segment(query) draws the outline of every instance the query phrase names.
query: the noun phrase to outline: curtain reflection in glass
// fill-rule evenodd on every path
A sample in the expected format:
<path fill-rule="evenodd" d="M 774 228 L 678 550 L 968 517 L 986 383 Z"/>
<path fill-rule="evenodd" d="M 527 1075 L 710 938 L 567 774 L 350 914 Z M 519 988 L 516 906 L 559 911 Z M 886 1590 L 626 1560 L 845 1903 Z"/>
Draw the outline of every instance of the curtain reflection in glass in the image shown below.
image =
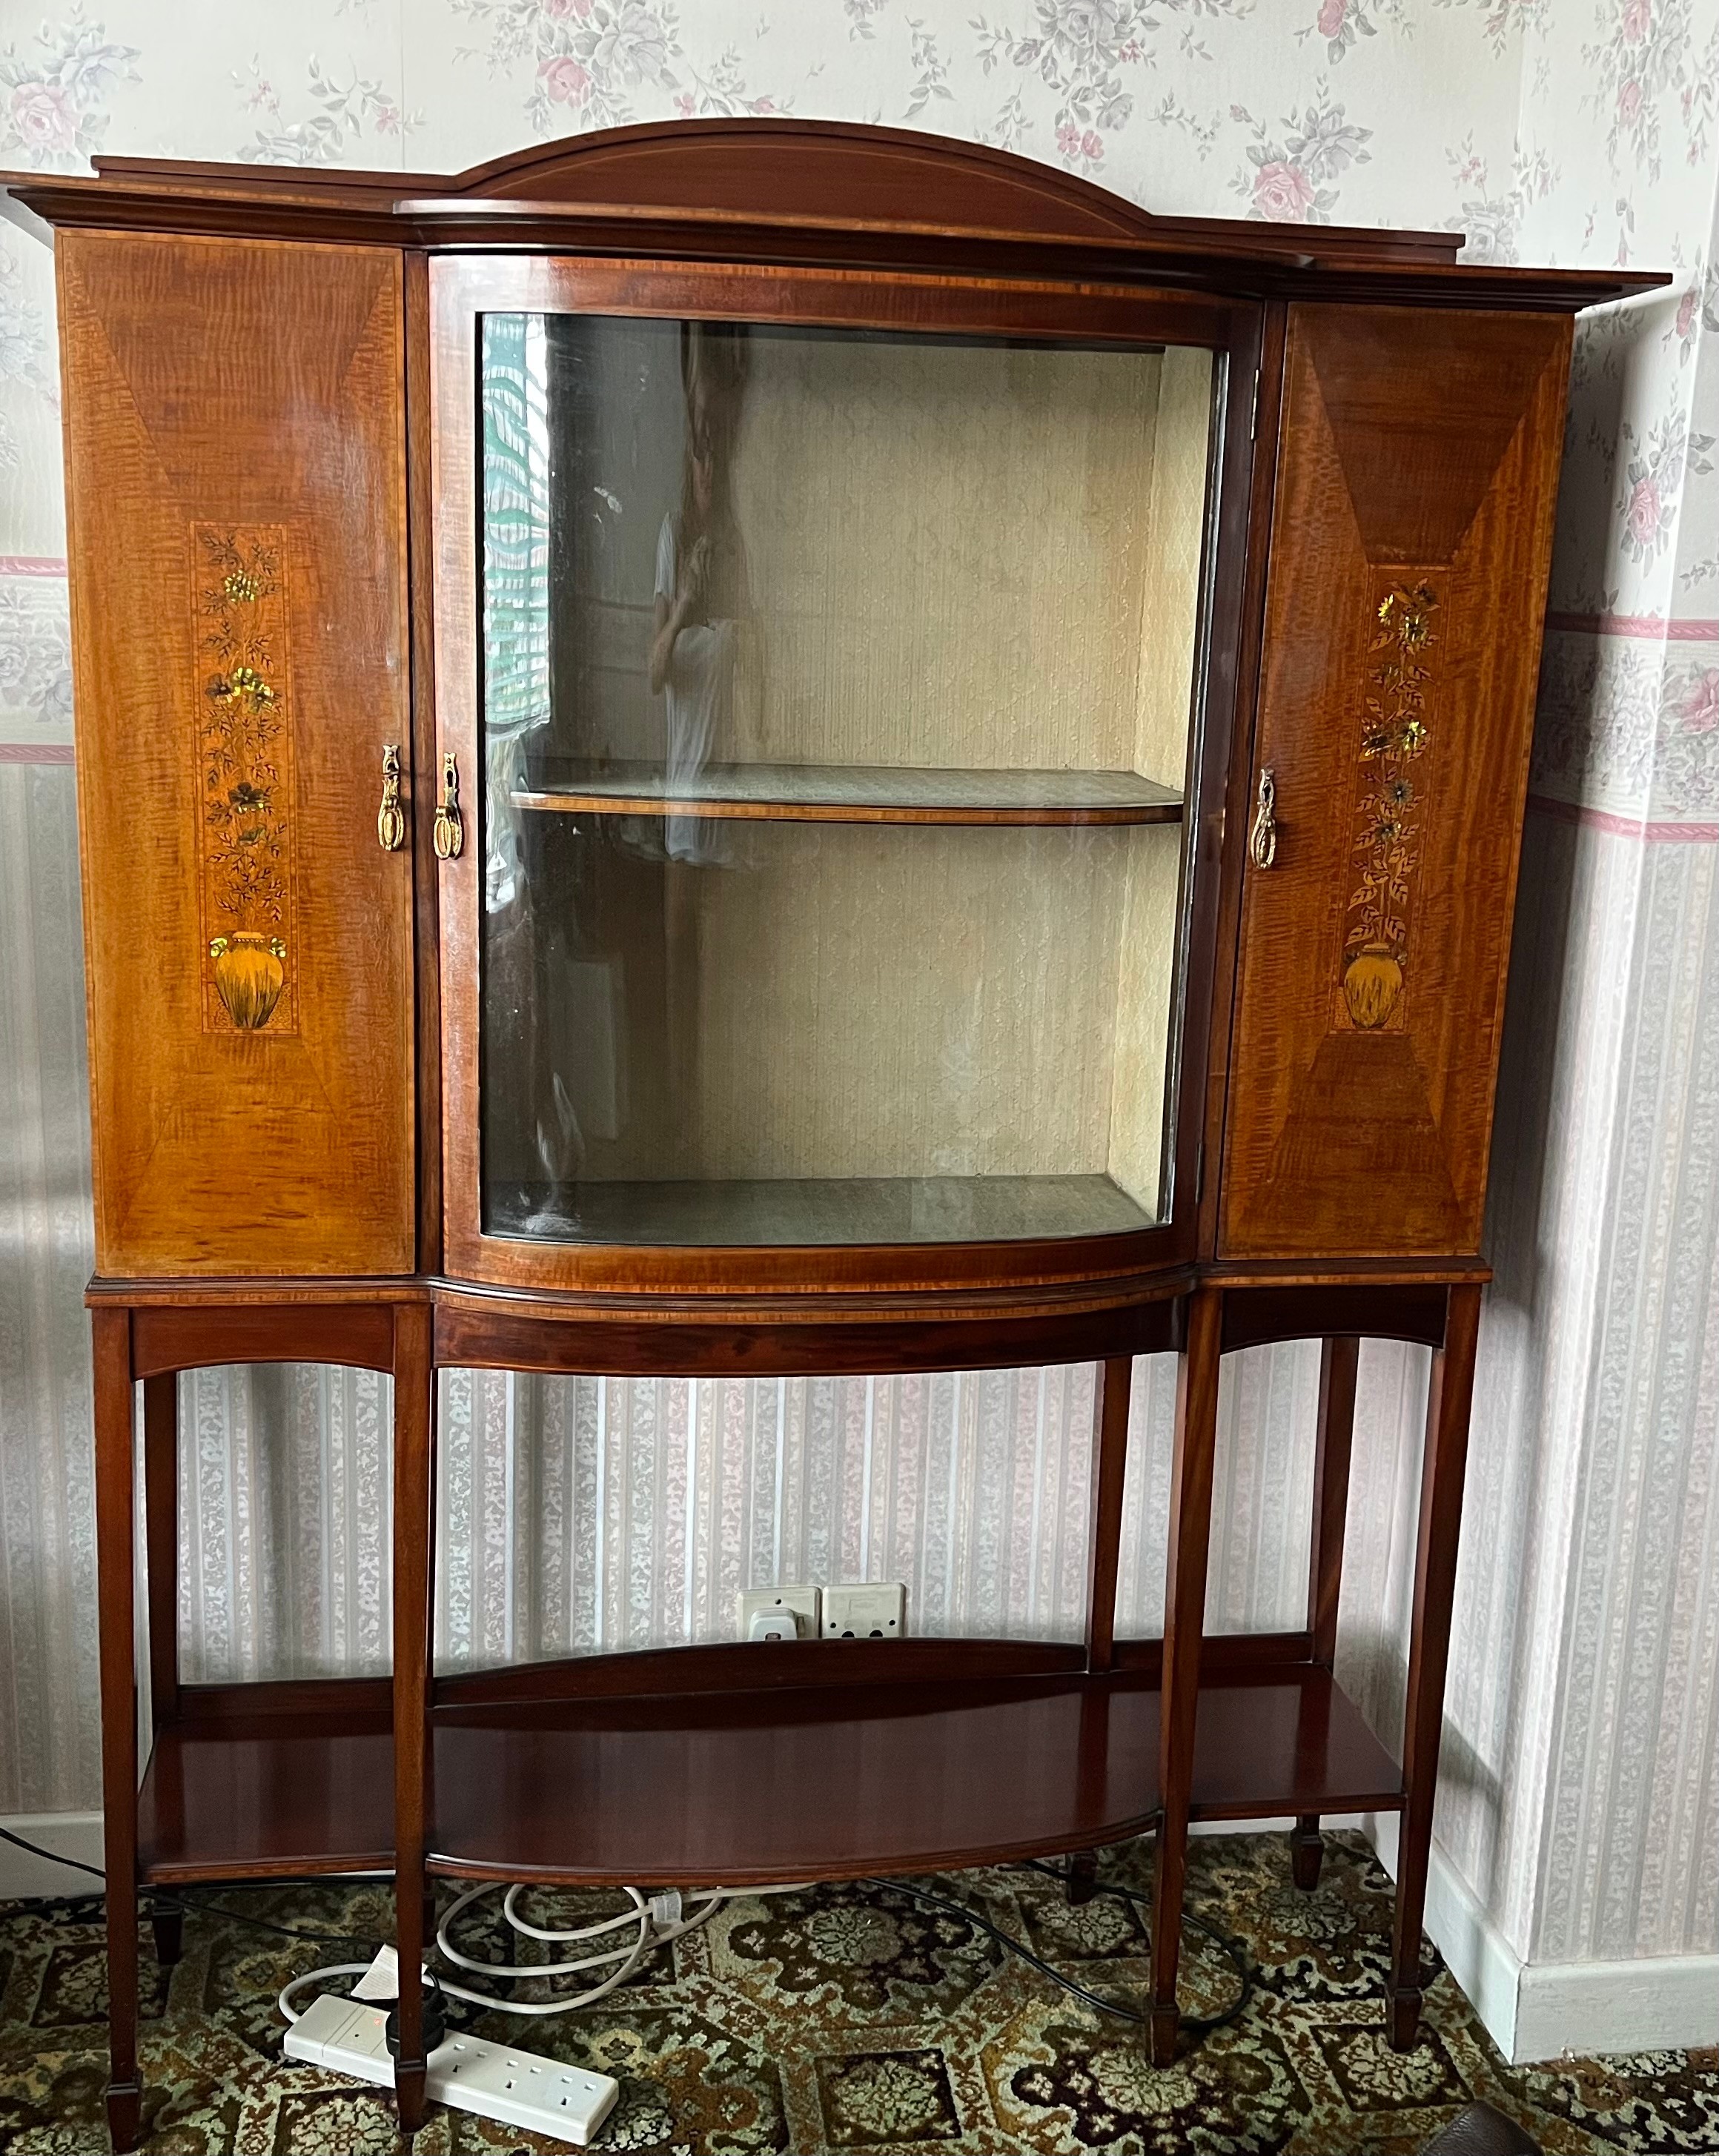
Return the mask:
<path fill-rule="evenodd" d="M 529 748 L 553 722 L 549 626 L 551 446 L 545 321 L 541 316 L 495 316 L 485 320 L 483 360 L 484 634 L 484 817 L 485 963 L 490 1024 L 485 1040 L 485 1064 L 500 1057 L 535 1070 L 541 1065 L 542 1001 L 535 991 L 541 954 L 536 925 L 536 881 L 529 871 L 525 821 L 514 799 L 525 781 Z M 535 1099 L 534 1151 L 551 1188 L 550 1206 L 582 1166 L 583 1144 L 566 1080 L 552 1070 Z"/>
<path fill-rule="evenodd" d="M 666 776 L 670 798 L 686 798 L 719 746 L 731 761 L 742 745 L 736 738 L 736 680 L 741 628 L 750 619 L 745 544 L 735 516 L 731 485 L 733 450 L 740 418 L 747 350 L 742 327 L 690 322 L 681 325 L 681 367 L 685 406 L 685 439 L 680 501 L 664 516 L 656 548 L 654 634 L 648 665 L 651 690 L 666 700 Z M 666 818 L 664 845 L 671 860 L 705 863 L 728 858 L 721 819 L 680 815 Z"/>

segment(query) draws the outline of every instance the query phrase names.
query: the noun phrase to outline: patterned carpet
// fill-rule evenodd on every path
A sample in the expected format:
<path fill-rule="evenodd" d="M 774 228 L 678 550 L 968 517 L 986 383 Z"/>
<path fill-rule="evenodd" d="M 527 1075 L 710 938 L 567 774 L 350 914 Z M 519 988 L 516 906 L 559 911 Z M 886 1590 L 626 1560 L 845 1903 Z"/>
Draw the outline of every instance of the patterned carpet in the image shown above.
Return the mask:
<path fill-rule="evenodd" d="M 1719 2056 L 1672 2054 L 1507 2069 L 1446 1974 L 1436 1978 L 1419 2048 L 1399 2059 L 1383 2042 L 1380 2002 L 1390 1918 L 1389 1883 L 1359 1842 L 1333 1837 L 1316 1893 L 1295 1890 L 1282 1837 L 1255 1835 L 1195 1842 L 1188 1907 L 1244 1946 L 1257 1977 L 1247 2011 L 1154 2073 L 1129 2025 L 1095 2013 L 1002 1948 L 978 1925 L 876 1886 L 834 1887 L 734 1903 L 718 1919 L 591 2010 L 529 2027 L 531 2046 L 617 2076 L 623 2092 L 599 2146 L 706 2156 L 948 2150 L 954 2156 L 1407 2156 L 1475 2096 L 1518 2119 L 1548 2152 L 1719 2153 Z M 275 1994 L 289 1974 L 352 1956 L 200 1914 L 187 1920 L 184 1957 L 165 1982 L 146 1945 L 147 2149 L 157 2156 L 354 2156 L 398 2148 L 389 2103 L 376 2092 L 282 2060 Z M 93 2156 L 103 2148 L 104 1998 L 98 1907 L 76 1902 L 0 1907 L 0 2148 L 8 2156 Z M 1105 1996 L 1138 1999 L 1146 1938 L 1137 1907 L 1108 1896 L 1073 1910 L 1044 1876 L 1010 1868 L 926 1882 L 988 1915 L 1065 1974 Z M 227 1891 L 228 1902 L 300 1928 L 386 1937 L 391 1897 L 375 1887 Z M 419 2156 L 558 2146 L 438 2110 L 417 2143 Z M 1183 2010 L 1221 2015 L 1237 1994 L 1232 1960 L 1211 1940 L 1189 1934 Z M 1136 1844 L 1106 1856 L 1106 1878 L 1144 1887 L 1150 1846 Z M 467 2024 L 519 2041 L 522 2025 L 492 2017 Z M 613 1900 L 567 1896 L 552 1906 L 605 1912 Z M 481 1907 L 464 1938 L 485 1939 Z"/>

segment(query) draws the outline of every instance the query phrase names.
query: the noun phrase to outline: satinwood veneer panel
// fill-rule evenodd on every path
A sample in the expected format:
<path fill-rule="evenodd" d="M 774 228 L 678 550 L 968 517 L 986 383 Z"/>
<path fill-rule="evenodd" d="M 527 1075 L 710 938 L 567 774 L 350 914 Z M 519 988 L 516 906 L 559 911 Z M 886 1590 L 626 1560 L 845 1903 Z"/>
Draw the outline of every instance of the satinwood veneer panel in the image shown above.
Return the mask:
<path fill-rule="evenodd" d="M 378 844 L 383 748 L 399 743 L 409 800 L 402 269 L 394 251 L 77 231 L 60 240 L 79 775 L 88 952 L 98 1270 L 109 1276 L 399 1273 L 413 1267 L 412 851 Z"/>
<path fill-rule="evenodd" d="M 1276 856 L 1244 868 L 1239 983 L 1227 1108 L 1219 1251 L 1231 1257 L 1472 1253 L 1480 1235 L 1569 351 L 1568 320 L 1388 308 L 1299 307 L 1291 310 L 1255 772 L 1275 785 Z"/>

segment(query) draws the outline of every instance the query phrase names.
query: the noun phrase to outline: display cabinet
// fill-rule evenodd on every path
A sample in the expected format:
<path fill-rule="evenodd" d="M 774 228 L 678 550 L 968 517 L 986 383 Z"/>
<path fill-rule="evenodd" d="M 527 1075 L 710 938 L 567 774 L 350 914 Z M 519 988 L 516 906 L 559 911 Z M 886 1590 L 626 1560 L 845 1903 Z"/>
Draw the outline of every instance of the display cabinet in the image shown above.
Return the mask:
<path fill-rule="evenodd" d="M 404 1981 L 398 2099 L 408 2131 L 424 2102 L 418 1970 L 431 1877 L 743 1885 L 1076 1852 L 1155 1828 L 1149 2044 L 1173 2056 L 1183 1866 L 1190 1820 L 1295 1816 L 1297 1880 L 1316 1884 L 1321 1814 L 1403 1813 L 1389 2035 L 1410 2044 L 1480 1293 L 1482 1204 L 1573 313 L 1657 279 L 1466 265 L 1456 236 L 1163 219 L 1034 162 L 933 137 L 829 124 L 741 120 L 610 131 L 442 177 L 100 160 L 95 177 L 13 177 L 13 213 L 54 228 L 59 250 L 96 1191 L 95 1350 L 115 2146 L 137 2138 L 136 1886 L 393 1866 Z M 435 1373 L 444 1366 L 690 1375 L 1099 1362 L 1085 1642 L 949 1639 L 708 1645 L 452 1675 L 431 1664 Z M 175 1635 L 177 1373 L 270 1358 L 349 1363 L 394 1378 L 393 1678 L 244 1686 L 181 1684 Z M 1296 1336 L 1323 1340 L 1309 1612 L 1290 1632 L 1203 1638 L 1218 1376 L 1226 1351 Z M 1383 1746 L 1332 1676 L 1358 1338 L 1377 1333 L 1434 1348 L 1403 1744 Z M 1132 1358 L 1181 1359 L 1162 1640 L 1116 1638 L 1116 1595 Z M 141 1763 L 136 1723 L 134 1394 L 140 1386 L 149 1725 Z"/>

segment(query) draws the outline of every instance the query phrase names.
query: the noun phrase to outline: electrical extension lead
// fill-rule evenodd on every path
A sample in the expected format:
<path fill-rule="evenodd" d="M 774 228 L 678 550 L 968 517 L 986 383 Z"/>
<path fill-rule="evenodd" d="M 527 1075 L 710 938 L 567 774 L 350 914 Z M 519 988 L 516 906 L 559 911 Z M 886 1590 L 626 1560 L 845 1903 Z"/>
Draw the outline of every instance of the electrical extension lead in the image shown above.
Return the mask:
<path fill-rule="evenodd" d="M 614 2078 L 464 2032 L 444 2033 L 439 2015 L 425 2031 L 429 2047 L 424 2063 L 424 2092 L 428 2100 L 580 2146 L 588 2145 L 618 2099 L 619 2084 Z M 395 2085 L 398 2039 L 391 2013 L 363 1994 L 375 1990 L 398 1991 L 398 1964 L 389 1949 L 368 1966 L 351 1999 L 324 1993 L 293 2021 L 282 2042 L 287 2057 L 385 2087 Z"/>

